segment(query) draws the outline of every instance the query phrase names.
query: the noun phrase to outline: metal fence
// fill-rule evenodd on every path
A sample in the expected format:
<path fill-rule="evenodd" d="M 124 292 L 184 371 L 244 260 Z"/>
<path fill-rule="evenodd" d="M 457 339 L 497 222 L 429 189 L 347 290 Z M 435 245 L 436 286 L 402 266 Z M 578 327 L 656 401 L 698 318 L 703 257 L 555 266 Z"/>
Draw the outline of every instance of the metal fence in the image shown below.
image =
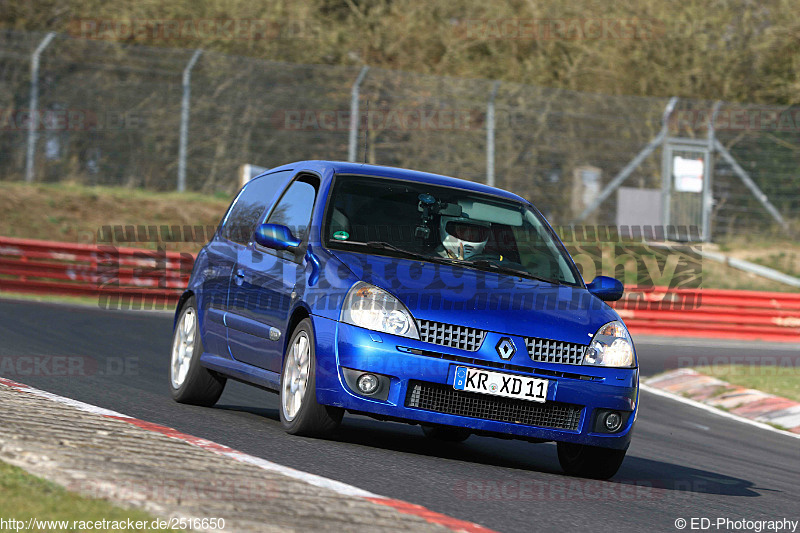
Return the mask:
<path fill-rule="evenodd" d="M 556 225 L 580 219 L 588 223 L 615 224 L 618 196 L 612 192 L 587 216 L 579 217 L 662 130 L 669 137 L 706 139 L 714 102 L 681 99 L 663 123 L 669 99 L 591 94 L 479 79 L 459 79 L 371 68 L 288 64 L 193 50 L 133 46 L 54 35 L 48 42 L 44 33 L 2 31 L 0 43 L 0 180 L 65 181 L 89 184 L 231 193 L 238 187 L 237 168 L 245 162 L 269 167 L 300 159 L 347 159 L 349 155 L 372 163 L 413 168 L 491 183 L 533 200 Z M 709 226 L 713 236 L 782 228 L 759 195 L 767 196 L 782 220 L 796 229 L 800 218 L 800 110 L 724 103 L 716 111 L 714 138 L 730 153 L 734 164 L 714 152 Z M 663 189 L 662 148 L 656 147 L 625 175 L 624 186 L 644 189 Z M 753 180 L 750 188 L 738 170 Z"/>

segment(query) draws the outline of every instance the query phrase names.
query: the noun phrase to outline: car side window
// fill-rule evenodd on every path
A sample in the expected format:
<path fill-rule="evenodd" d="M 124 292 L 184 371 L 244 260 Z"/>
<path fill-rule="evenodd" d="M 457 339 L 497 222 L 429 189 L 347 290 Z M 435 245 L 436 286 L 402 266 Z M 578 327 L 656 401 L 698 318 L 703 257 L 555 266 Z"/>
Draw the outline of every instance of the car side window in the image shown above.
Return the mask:
<path fill-rule="evenodd" d="M 284 183 L 289 171 L 281 171 L 257 178 L 246 184 L 230 209 L 224 223 L 221 235 L 229 240 L 242 244 L 250 243 L 255 227 L 267 206 L 273 199 Z"/>
<path fill-rule="evenodd" d="M 316 195 L 316 187 L 310 182 L 312 178 L 303 178 L 292 182 L 268 218 L 267 223 L 284 225 L 288 227 L 297 239 L 302 240 L 306 237 Z"/>

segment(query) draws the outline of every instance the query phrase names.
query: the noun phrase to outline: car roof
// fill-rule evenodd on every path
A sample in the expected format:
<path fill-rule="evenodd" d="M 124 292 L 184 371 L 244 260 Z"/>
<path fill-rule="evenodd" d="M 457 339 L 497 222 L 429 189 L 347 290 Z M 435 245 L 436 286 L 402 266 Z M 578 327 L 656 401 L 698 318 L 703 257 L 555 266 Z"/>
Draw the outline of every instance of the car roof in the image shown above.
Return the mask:
<path fill-rule="evenodd" d="M 298 169 L 316 170 L 323 174 L 322 170 L 331 169 L 334 175 L 341 174 L 367 175 L 372 176 L 407 180 L 422 183 L 458 188 L 480 193 L 489 194 L 527 203 L 529 203 L 526 199 L 507 191 L 476 182 L 421 171 L 384 166 L 336 161 L 311 160 L 292 163 L 273 168 L 269 172 Z"/>

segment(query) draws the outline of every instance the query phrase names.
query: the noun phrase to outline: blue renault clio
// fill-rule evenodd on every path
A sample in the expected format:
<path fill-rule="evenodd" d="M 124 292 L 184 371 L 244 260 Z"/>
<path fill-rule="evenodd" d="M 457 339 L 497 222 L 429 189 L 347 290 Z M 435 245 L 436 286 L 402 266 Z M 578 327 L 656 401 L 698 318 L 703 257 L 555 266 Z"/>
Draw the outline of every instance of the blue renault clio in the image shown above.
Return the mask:
<path fill-rule="evenodd" d="M 281 423 L 290 434 L 320 436 L 336 430 L 345 412 L 420 425 L 428 438 L 461 442 L 472 434 L 557 443 L 559 461 L 568 474 L 605 479 L 617 473 L 630 442 L 638 404 L 638 366 L 633 342 L 621 318 L 606 302 L 622 297 L 622 283 L 601 275 L 586 286 L 571 257 L 537 208 L 517 195 L 481 184 L 410 170 L 340 162 L 306 161 L 271 169 L 247 183 L 235 198 L 211 240 L 197 256 L 190 281 L 177 306 L 170 369 L 170 391 L 177 402 L 210 406 L 218 401 L 228 377 L 279 393 Z"/>

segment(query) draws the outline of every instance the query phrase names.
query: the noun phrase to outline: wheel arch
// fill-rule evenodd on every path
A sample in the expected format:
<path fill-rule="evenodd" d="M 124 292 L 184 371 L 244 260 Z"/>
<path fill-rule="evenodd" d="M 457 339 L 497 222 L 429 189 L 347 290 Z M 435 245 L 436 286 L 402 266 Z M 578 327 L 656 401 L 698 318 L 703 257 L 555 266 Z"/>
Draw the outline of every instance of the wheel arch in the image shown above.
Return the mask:
<path fill-rule="evenodd" d="M 173 330 L 174 330 L 182 308 L 188 299 L 195 295 L 194 290 L 188 289 L 182 293 L 176 305 L 175 311 L 173 319 Z"/>
<path fill-rule="evenodd" d="M 284 338 L 284 347 L 283 352 L 284 358 L 293 333 L 299 323 L 303 320 L 312 316 L 309 311 L 304 305 L 298 305 L 292 313 L 287 326 Z"/>

